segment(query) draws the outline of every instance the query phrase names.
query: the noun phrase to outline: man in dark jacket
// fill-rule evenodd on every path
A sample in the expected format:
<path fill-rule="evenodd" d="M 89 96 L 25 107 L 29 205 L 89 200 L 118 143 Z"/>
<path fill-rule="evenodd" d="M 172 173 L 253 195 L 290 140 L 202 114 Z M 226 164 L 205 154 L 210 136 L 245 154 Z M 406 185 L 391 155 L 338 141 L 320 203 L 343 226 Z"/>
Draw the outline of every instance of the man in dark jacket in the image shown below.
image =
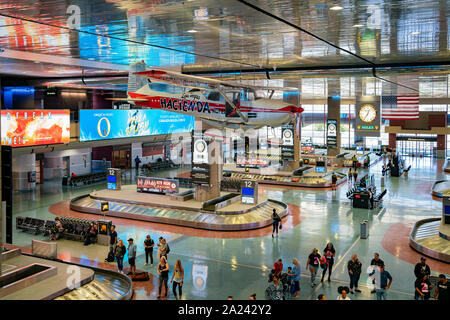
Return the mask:
<path fill-rule="evenodd" d="M 421 257 L 420 260 L 420 262 L 415 265 L 414 273 L 416 277 L 416 279 L 422 279 L 424 275 L 430 276 L 430 268 L 426 263 L 426 259 L 425 257 Z"/>

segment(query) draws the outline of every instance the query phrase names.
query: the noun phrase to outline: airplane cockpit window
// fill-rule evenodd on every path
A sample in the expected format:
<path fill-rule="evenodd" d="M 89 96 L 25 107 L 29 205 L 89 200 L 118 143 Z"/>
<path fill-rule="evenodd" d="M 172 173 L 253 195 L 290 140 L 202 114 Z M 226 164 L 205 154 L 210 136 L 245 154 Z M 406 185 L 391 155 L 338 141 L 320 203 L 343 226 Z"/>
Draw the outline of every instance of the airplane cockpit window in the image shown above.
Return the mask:
<path fill-rule="evenodd" d="M 210 92 L 207 97 L 207 100 L 214 101 L 220 101 L 221 99 L 221 94 L 218 92 Z"/>
<path fill-rule="evenodd" d="M 152 90 L 169 93 L 184 93 L 184 88 L 177 86 L 169 84 L 163 83 L 149 83 L 149 86 L 151 90 Z"/>

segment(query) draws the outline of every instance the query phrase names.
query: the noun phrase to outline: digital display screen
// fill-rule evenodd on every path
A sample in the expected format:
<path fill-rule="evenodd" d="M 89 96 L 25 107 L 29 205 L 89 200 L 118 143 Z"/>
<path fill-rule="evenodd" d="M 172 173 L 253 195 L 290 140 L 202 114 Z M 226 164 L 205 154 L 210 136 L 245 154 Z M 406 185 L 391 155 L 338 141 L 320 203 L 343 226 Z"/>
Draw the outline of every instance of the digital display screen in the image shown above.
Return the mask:
<path fill-rule="evenodd" d="M 319 173 L 324 173 L 327 171 L 325 169 L 327 168 L 323 167 L 317 167 L 316 165 L 316 172 Z"/>
<path fill-rule="evenodd" d="M 252 188 L 247 188 L 243 187 L 241 192 L 243 196 L 254 196 L 254 189 Z"/>
<path fill-rule="evenodd" d="M 107 182 L 117 183 L 116 182 L 116 176 L 107 176 Z"/>
<path fill-rule="evenodd" d="M 107 189 L 110 190 L 116 190 L 116 183 L 114 183 L 108 182 L 107 185 Z"/>
<path fill-rule="evenodd" d="M 19 147 L 68 143 L 70 142 L 70 110 L 58 110 L 43 109 L 39 110 L 1 110 L 1 145 L 5 145 L 15 147 Z"/>
<path fill-rule="evenodd" d="M 445 215 L 450 215 L 450 206 L 445 206 L 445 210 L 444 213 L 445 211 Z"/>
<path fill-rule="evenodd" d="M 194 117 L 161 110 L 141 109 L 123 110 L 119 109 L 97 110 L 94 109 L 90 110 L 80 110 L 79 117 L 80 137 L 80 141 L 90 141 L 110 139 L 135 137 L 175 133 L 188 132 L 194 130 Z"/>

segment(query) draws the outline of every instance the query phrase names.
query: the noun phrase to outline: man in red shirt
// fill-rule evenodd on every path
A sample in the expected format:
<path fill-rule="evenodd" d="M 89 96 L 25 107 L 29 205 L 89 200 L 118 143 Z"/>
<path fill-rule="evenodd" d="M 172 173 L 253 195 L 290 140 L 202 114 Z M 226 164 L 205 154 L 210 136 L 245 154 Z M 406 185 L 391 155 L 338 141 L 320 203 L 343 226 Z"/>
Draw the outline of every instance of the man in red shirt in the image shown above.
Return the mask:
<path fill-rule="evenodd" d="M 274 263 L 275 274 L 278 275 L 280 275 L 283 269 L 282 259 L 280 258 L 279 260 Z"/>

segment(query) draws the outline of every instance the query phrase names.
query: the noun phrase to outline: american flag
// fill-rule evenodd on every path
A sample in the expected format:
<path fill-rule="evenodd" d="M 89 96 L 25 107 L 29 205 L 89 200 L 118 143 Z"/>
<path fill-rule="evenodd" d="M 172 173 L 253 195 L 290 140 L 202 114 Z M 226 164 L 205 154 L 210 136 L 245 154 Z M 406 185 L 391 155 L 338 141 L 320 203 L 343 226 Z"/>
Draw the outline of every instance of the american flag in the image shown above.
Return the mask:
<path fill-rule="evenodd" d="M 419 119 L 419 95 L 402 95 L 400 96 L 382 96 L 382 118 L 389 120 L 410 120 Z"/>

